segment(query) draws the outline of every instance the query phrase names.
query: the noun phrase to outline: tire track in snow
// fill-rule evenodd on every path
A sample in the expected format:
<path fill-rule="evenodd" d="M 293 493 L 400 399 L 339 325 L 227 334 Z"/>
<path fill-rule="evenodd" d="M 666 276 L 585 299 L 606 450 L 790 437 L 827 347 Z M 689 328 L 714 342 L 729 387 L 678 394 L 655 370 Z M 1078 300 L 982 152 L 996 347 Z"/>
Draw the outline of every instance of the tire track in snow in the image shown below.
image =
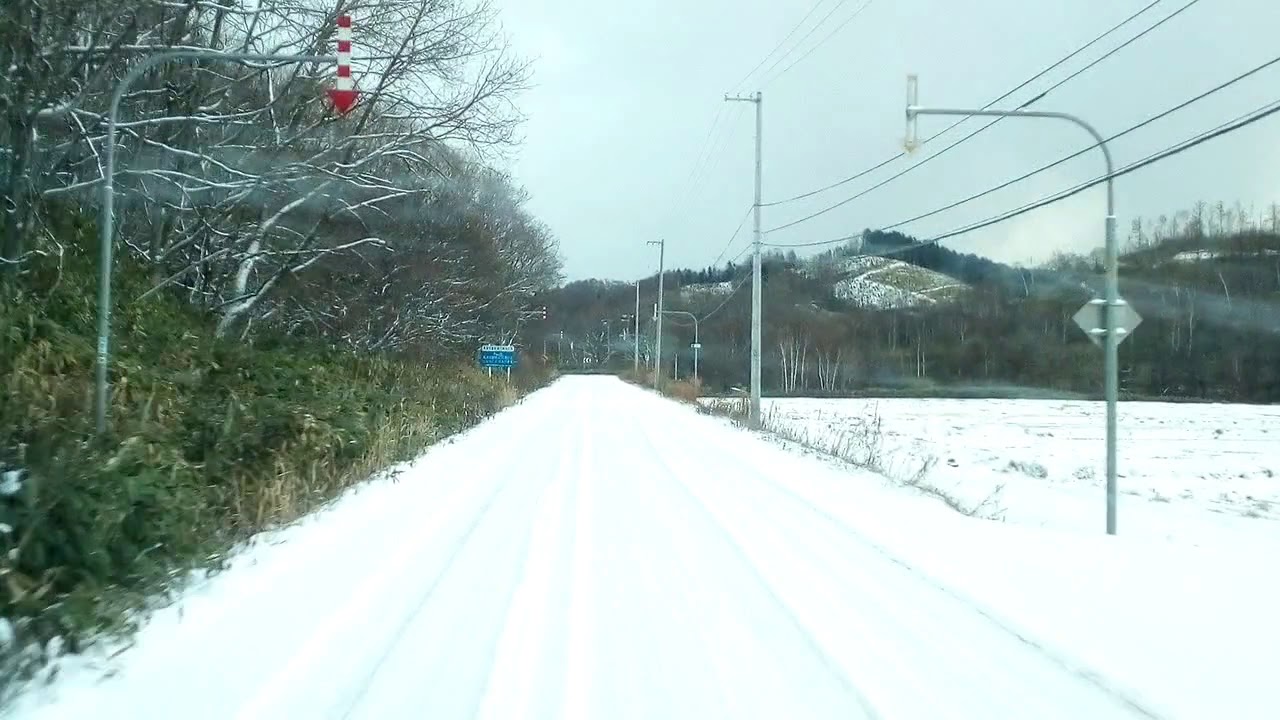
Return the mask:
<path fill-rule="evenodd" d="M 719 519 L 725 530 L 738 537 L 752 555 L 787 555 L 786 566 L 763 570 L 782 588 L 805 587 L 796 598 L 801 616 L 827 617 L 824 637 L 846 637 L 854 627 L 862 642 L 840 642 L 838 654 L 848 658 L 851 653 L 877 658 L 876 665 L 893 664 L 894 672 L 872 671 L 880 676 L 875 686 L 897 700 L 881 704 L 889 717 L 903 716 L 909 707 L 915 716 L 934 718 L 968 718 L 976 707 L 991 707 L 991 698 L 1000 698 L 1001 707 L 1015 707 L 1027 717 L 1046 718 L 1060 716 L 1063 697 L 1048 693 L 1061 678 L 1053 674 L 1039 687 L 1046 692 L 1029 693 L 1019 681 L 1036 670 L 1024 667 L 1021 676 L 992 673 L 992 659 L 975 652 L 988 629 L 984 625 L 977 635 L 963 641 L 964 630 L 984 621 L 944 596 L 920 595 L 916 577 L 906 583 L 870 570 L 884 567 L 884 559 L 844 535 L 833 532 L 825 523 L 779 526 L 772 512 L 783 509 L 776 503 L 760 502 L 764 497 L 746 497 L 737 483 L 733 489 L 714 492 L 704 499 L 714 514 L 726 513 Z M 723 469 L 735 478 L 748 473 L 727 465 Z M 1101 708 L 1088 717 L 1106 717 L 1107 708 Z M 852 603 L 844 613 L 837 612 L 842 601 Z M 831 598 L 827 603 L 815 602 L 815 595 Z M 726 483 L 723 477 L 704 481 Z M 1068 700 L 1080 697 L 1070 691 Z"/>
<path fill-rule="evenodd" d="M 375 513 L 373 526 L 380 517 L 385 525 L 355 539 L 369 546 L 362 561 L 372 569 L 354 578 L 341 578 L 339 586 L 349 589 L 345 600 L 328 604 L 327 612 L 314 623 L 314 630 L 294 648 L 283 662 L 257 683 L 257 692 L 240 707 L 235 717 L 239 720 L 280 716 L 273 708 L 289 707 L 291 696 L 305 692 L 309 701 L 320 695 L 333 696 L 333 712 L 344 717 L 351 714 L 381 666 L 403 638 L 403 631 L 434 593 L 502 494 L 509 494 L 510 481 L 498 472 L 445 479 L 453 486 L 443 502 L 430 503 L 425 520 L 412 511 L 430 488 L 427 476 L 420 479 L 422 489 L 401 484 L 387 490 L 387 514 Z M 381 653 L 371 659 L 354 686 L 349 673 L 335 678 L 331 667 L 317 667 L 325 648 L 334 646 L 336 640 L 357 632 L 367 636 L 363 646 L 381 642 Z M 424 579 L 420 559 L 447 542 L 449 548 L 432 577 Z M 441 458 L 428 451 L 419 461 L 424 464 L 416 470 L 424 474 L 439 466 L 457 472 L 452 457 Z M 508 442 L 495 454 L 496 468 L 504 468 L 523 446 Z M 494 419 L 495 424 L 511 423 L 523 413 L 518 405 L 511 413 Z M 321 694 L 308 687 L 308 679 L 325 678 L 330 680 Z M 351 620 L 365 617 L 378 619 L 359 628 Z M 465 454 L 466 446 L 441 449 Z M 406 589 L 417 596 L 407 601 L 402 599 Z M 347 660 L 354 663 L 365 657 L 363 653 Z M 386 616 L 387 611 L 397 612 L 399 619 Z M 314 564 L 305 570 L 316 572 Z"/>
<path fill-rule="evenodd" d="M 895 555 L 882 545 L 874 541 L 827 511 L 791 487 L 756 472 L 745 472 L 741 474 L 752 476 L 764 487 L 768 487 L 820 519 L 836 531 L 852 538 L 929 587 L 949 597 L 983 618 L 992 626 L 1021 643 L 1066 673 L 1082 680 L 1142 717 L 1157 720 L 1162 716 L 1110 682 L 1108 678 L 1046 645 L 1043 641 L 1016 627 L 979 603 L 954 590 Z M 713 433 L 700 432 L 696 433 L 673 433 L 674 437 L 696 437 L 707 442 L 726 457 L 735 457 L 740 449 L 733 446 Z M 716 422 L 696 414 L 687 417 L 687 421 Z M 717 429 L 724 430 L 724 426 L 717 424 Z"/>
<path fill-rule="evenodd" d="M 256 558 L 253 564 L 237 569 L 241 575 L 252 575 L 253 583 L 241 582 L 244 590 L 229 598 L 220 595 L 217 603 L 207 603 L 202 595 L 202 586 L 219 581 L 216 575 L 195 585 L 189 594 L 177 601 L 185 625 L 184 638 L 191 633 L 216 632 L 221 622 L 255 604 L 260 604 L 270 588 L 290 584 L 294 578 L 305 578 L 321 558 L 330 557 L 351 539 L 369 537 L 374 529 L 406 501 L 428 498 L 437 491 L 444 491 L 447 498 L 453 495 L 439 483 L 428 481 L 412 487 L 400 479 L 425 463 L 446 461 L 461 450 L 454 447 L 454 443 L 470 434 L 493 431 L 493 425 L 509 420 L 495 416 L 478 426 L 428 447 L 414 459 L 397 465 L 347 489 L 340 496 L 293 524 L 266 531 L 232 553 L 230 560 L 234 569 L 239 553 L 252 550 L 260 544 L 269 547 L 270 553 L 260 565 Z M 277 532 L 294 531 L 285 541 L 270 536 Z M 387 512 L 363 512 L 362 503 Z M 504 461 L 511 453 L 509 448 L 498 456 Z"/>
<path fill-rule="evenodd" d="M 440 539 L 436 533 L 425 532 L 418 536 L 418 542 L 404 542 L 395 554 L 379 563 L 377 572 L 360 585 L 360 589 L 351 593 L 348 600 L 333 607 L 309 638 L 293 652 L 285 665 L 262 682 L 260 692 L 243 705 L 236 716 L 237 720 L 278 717 L 269 709 L 288 702 L 287 692 L 302 684 L 301 679 L 321 654 L 320 649 L 332 640 L 331 636 L 344 629 L 346 619 L 371 615 L 379 601 L 392 592 L 399 579 L 412 572 L 413 558 L 421 553 L 426 545 Z M 427 587 L 417 606 L 423 604 L 437 586 L 505 487 L 501 482 L 488 495 L 471 523 L 467 525 L 443 569 Z M 436 516 L 449 516 L 465 504 L 461 501 L 474 491 L 462 484 L 437 511 Z M 373 666 L 360 687 L 364 689 L 382 661 L 395 645 L 394 639 L 377 663 Z"/>
<path fill-rule="evenodd" d="M 372 711 L 365 707 L 365 702 L 384 668 L 391 671 L 391 658 L 412 645 L 405 644 L 422 637 L 422 633 L 413 631 L 418 622 L 429 626 L 445 612 L 437 608 L 432 616 L 429 606 L 449 581 L 464 570 L 460 558 L 473 547 L 479 532 L 495 514 L 494 509 L 520 491 L 529 492 L 531 483 L 535 502 L 518 504 L 513 508 L 523 516 L 523 507 L 537 508 L 546 504 L 554 489 L 558 474 L 553 471 L 545 475 L 500 475 L 499 486 L 482 513 L 476 515 L 464 539 L 457 543 L 447 562 L 409 612 L 405 613 L 393 638 L 367 672 L 356 694 L 349 699 L 343 719 L 378 714 L 377 703 Z M 467 682 L 449 684 L 442 698 L 430 697 L 440 679 L 431 678 L 426 692 L 418 691 L 415 704 L 421 703 L 419 710 L 429 716 L 436 714 L 429 709 L 433 699 L 445 704 L 451 699 L 468 708 L 467 716 L 476 717 L 483 707 L 499 661 L 503 634 L 510 621 L 520 588 L 528 574 L 538 518 L 535 510 L 523 542 L 515 547 L 523 549 L 503 597 L 501 614 L 492 617 L 482 614 L 468 618 L 448 617 L 452 625 L 470 620 L 474 631 L 476 620 L 482 625 L 496 627 L 491 643 L 479 657 L 451 658 L 450 665 L 473 674 L 482 670 L 484 679 L 475 685 L 474 695 L 468 700 L 447 697 L 449 693 L 466 693 Z M 544 449 L 545 437 L 541 444 L 508 443 L 523 452 L 511 452 L 510 456 L 534 457 Z M 561 458 L 570 457 L 571 435 L 567 429 L 573 423 L 566 423 L 558 441 L 565 449 Z M 518 463 L 495 465 L 501 471 L 521 467 Z M 512 527 L 504 524 L 502 536 L 507 536 Z M 432 648 L 427 655 L 439 655 L 442 649 Z M 402 681 L 398 690 L 403 699 L 405 688 Z M 498 567 L 486 568 L 486 572 L 499 572 Z M 581 403 L 565 403 L 577 406 Z"/>
<path fill-rule="evenodd" d="M 758 586 L 780 612 L 807 647 L 837 681 L 851 700 L 862 709 L 866 720 L 877 720 L 882 717 L 876 705 L 862 688 L 846 673 L 798 616 L 792 607 L 782 599 L 732 533 L 727 530 L 714 513 L 680 478 L 682 471 L 671 463 L 665 451 L 654 442 L 651 428 L 646 424 L 640 424 L 640 435 L 644 440 L 652 458 L 662 465 L 668 472 L 672 486 L 678 487 L 684 497 L 688 498 L 712 527 L 716 528 Z M 653 398 L 662 402 L 669 402 L 659 398 Z"/>
<path fill-rule="evenodd" d="M 548 667 L 556 667 L 552 658 L 564 654 L 564 640 L 571 618 L 565 603 L 558 610 L 554 599 L 565 589 L 557 582 L 569 575 L 570 569 L 566 561 L 575 542 L 576 530 L 566 519 L 574 517 L 580 504 L 579 494 L 584 478 L 580 469 L 581 451 L 571 443 L 565 441 L 553 473 L 553 477 L 538 506 L 521 577 L 514 591 L 495 650 L 488 682 L 472 717 L 488 720 L 518 720 L 540 716 L 537 709 L 553 707 L 562 699 L 557 697 L 540 704 L 537 695 L 556 691 L 546 677 Z"/>
<path fill-rule="evenodd" d="M 594 469 L 589 461 L 591 455 L 593 423 L 584 422 L 581 427 L 588 431 L 580 434 L 581 445 L 577 451 L 582 464 L 578 469 L 579 480 L 576 506 L 573 517 L 573 539 L 571 561 L 571 580 L 568 613 L 570 619 L 565 668 L 563 717 L 567 720 L 588 720 L 592 718 L 591 693 L 594 680 L 596 618 L 595 576 L 591 567 L 596 553 L 594 530 L 592 526 L 592 511 L 595 505 Z M 582 401 L 582 407 L 590 404 Z"/>
<path fill-rule="evenodd" d="M 681 717 L 710 718 L 738 718 L 751 716 L 752 707 L 742 688 L 734 687 L 734 666 L 757 649 L 750 634 L 743 632 L 745 624 L 734 625 L 735 615 L 742 616 L 741 606 L 733 606 L 736 613 L 715 605 L 717 589 L 723 594 L 728 590 L 706 582 L 707 575 L 695 568 L 695 560 L 702 560 L 702 569 L 715 566 L 704 547 L 684 540 L 688 520 L 677 512 L 675 503 L 687 505 L 682 498 L 663 492 L 623 472 L 608 476 L 615 491 L 615 503 L 625 508 L 632 532 L 644 540 L 626 545 L 631 552 L 613 563 L 615 573 L 621 566 L 628 569 L 625 594 L 632 604 L 645 610 L 648 622 L 630 629 L 648 640 L 648 647 L 662 648 L 661 662 L 651 664 L 647 673 L 634 672 L 633 687 L 666 688 L 669 699 L 667 708 L 652 702 L 642 710 L 642 717 L 676 717 L 671 705 L 677 705 Z M 600 424 L 610 432 L 612 466 L 641 469 L 652 462 L 623 423 L 608 421 Z M 690 667 L 699 668 L 702 660 L 709 668 L 713 685 Z M 692 685 L 693 691 L 675 691 L 676 683 Z M 702 651 L 680 646 L 681 641 Z M 615 543 L 624 539 L 613 535 Z"/>
<path fill-rule="evenodd" d="M 947 717 L 946 711 L 954 706 L 934 698 L 934 689 L 921 682 L 913 660 L 899 649 L 884 646 L 885 630 L 858 614 L 833 612 L 832 606 L 841 606 L 845 597 L 862 597 L 860 589 L 829 570 L 841 567 L 841 563 L 813 568 L 813 572 L 799 572 L 810 563 L 812 548 L 790 553 L 787 571 L 797 573 L 797 578 L 779 576 L 775 568 L 766 569 L 756 558 L 756 543 L 776 550 L 797 544 L 795 536 L 784 534 L 773 516 L 751 524 L 750 532 L 730 528 L 734 524 L 741 525 L 743 512 L 760 514 L 760 508 L 742 509 L 752 504 L 745 498 L 730 514 L 725 507 L 729 502 L 704 488 L 694 490 L 687 469 L 695 466 L 695 462 L 675 463 L 672 457 L 688 457 L 688 453 L 676 452 L 670 443 L 660 450 L 650 437 L 650 445 L 685 493 L 737 549 L 775 596 L 778 603 L 786 608 L 815 644 L 822 645 L 834 672 L 846 678 L 858 688 L 879 717 L 896 717 L 892 693 L 885 690 L 886 678 L 892 678 L 892 684 L 909 686 L 912 695 L 930 704 L 929 718 Z M 789 602 L 780 588 L 804 586 L 802 607 Z M 735 482 L 754 471 L 736 472 L 731 465 L 718 465 L 716 476 L 732 476 Z M 805 618 L 814 616 L 839 619 L 841 626 L 811 626 Z M 828 650 L 823 642 L 838 637 L 843 641 Z M 738 486 L 730 496 L 742 495 L 742 489 Z M 831 584 L 838 585 L 843 592 L 832 592 Z M 866 682 L 866 677 L 878 677 L 875 683 Z M 856 674 L 863 682 L 853 681 Z"/>

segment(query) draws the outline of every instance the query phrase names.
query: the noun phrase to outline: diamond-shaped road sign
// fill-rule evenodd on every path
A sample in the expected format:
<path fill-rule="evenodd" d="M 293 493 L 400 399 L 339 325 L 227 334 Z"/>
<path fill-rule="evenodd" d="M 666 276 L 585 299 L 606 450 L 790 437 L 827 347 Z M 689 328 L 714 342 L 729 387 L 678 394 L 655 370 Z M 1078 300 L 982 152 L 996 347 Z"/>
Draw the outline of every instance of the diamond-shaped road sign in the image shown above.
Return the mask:
<path fill-rule="evenodd" d="M 1095 344 L 1101 347 L 1106 334 L 1106 301 L 1102 299 L 1095 299 L 1086 303 L 1072 318 L 1075 322 Z M 1136 328 L 1143 319 L 1128 303 L 1121 299 L 1116 306 L 1116 326 L 1118 337 L 1117 343 L 1123 342 Z"/>

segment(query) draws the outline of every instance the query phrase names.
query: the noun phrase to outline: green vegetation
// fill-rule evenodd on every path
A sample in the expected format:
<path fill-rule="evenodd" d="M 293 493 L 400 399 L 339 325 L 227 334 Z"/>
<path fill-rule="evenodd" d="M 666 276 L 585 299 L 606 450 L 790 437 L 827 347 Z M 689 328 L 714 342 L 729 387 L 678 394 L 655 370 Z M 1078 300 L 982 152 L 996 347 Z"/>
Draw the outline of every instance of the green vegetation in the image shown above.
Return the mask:
<path fill-rule="evenodd" d="M 99 630 L 129 630 L 132 611 L 145 606 L 189 569 L 217 568 L 234 544 L 259 531 L 293 521 L 371 475 L 513 402 L 517 393 L 503 382 L 461 365 L 428 369 L 415 361 L 263 333 L 249 343 L 215 337 L 217 318 L 166 292 L 116 305 L 110 428 L 105 438 L 93 437 L 90 404 L 93 365 L 95 268 L 87 253 L 90 227 L 63 227 L 65 254 L 31 261 L 22 285 L 5 289 L 0 316 L 0 464 L 21 481 L 18 493 L 0 498 L 0 618 L 13 619 L 22 639 L 66 638 L 73 650 Z M 149 286 L 147 272 L 126 257 L 116 271 L 117 298 L 138 298 Z M 545 382 L 549 375 L 535 366 L 518 373 L 518 386 L 527 388 Z"/>
<path fill-rule="evenodd" d="M 291 522 L 356 483 L 491 414 L 548 377 L 524 343 L 535 312 L 529 300 L 561 282 L 555 235 L 529 211 L 525 189 L 487 161 L 519 138 L 516 98 L 529 79 L 528 63 L 508 51 L 496 14 L 479 1 L 378 0 L 309 10 L 267 3 L 247 14 L 232 3 L 174 3 L 161 0 L 6 0 L 0 7 L 0 217 L 0 633 L 0 693 L 16 667 L 39 664 L 23 650 L 57 637 L 72 651 L 101 631 L 123 631 L 193 570 L 218 569 L 234 545 L 260 530 Z M 356 13 L 363 48 L 379 48 L 385 67 L 345 118 L 324 102 L 323 79 L 309 66 L 206 61 L 162 63 L 139 75 L 121 99 L 115 145 L 115 254 L 110 427 L 99 437 L 91 425 L 97 234 L 107 112 L 120 82 L 139 61 L 175 47 L 304 55 L 332 49 L 335 11 Z M 472 369 L 476 347 L 490 341 L 522 345 L 523 365 L 510 386 Z M 423 67 L 435 78 L 429 98 L 420 92 Z"/>

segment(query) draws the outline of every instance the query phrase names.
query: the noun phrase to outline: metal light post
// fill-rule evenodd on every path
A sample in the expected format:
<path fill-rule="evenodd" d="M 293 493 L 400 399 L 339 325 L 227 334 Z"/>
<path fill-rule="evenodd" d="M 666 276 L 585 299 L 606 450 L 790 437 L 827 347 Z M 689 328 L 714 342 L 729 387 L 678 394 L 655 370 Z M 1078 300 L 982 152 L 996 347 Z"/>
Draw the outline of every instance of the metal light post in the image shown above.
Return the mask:
<path fill-rule="evenodd" d="M 693 353 L 693 376 L 696 380 L 698 376 L 698 356 L 701 346 L 699 341 L 698 320 L 697 316 L 692 313 L 687 311 L 671 310 L 666 310 L 665 314 L 685 315 L 691 318 L 694 324 L 694 341 L 692 345 Z"/>
<path fill-rule="evenodd" d="M 229 53 L 212 50 L 171 50 L 144 57 L 134 64 L 115 88 L 111 98 L 107 118 L 107 134 L 103 149 L 103 179 L 101 198 L 98 296 L 97 300 L 98 330 L 95 375 L 94 413 L 97 434 L 105 434 L 108 403 L 108 372 L 110 341 L 114 218 L 114 189 L 115 151 L 118 116 L 122 99 L 135 81 L 152 68 L 171 61 L 212 60 L 236 62 L 311 63 L 335 63 L 339 58 L 335 55 L 279 55 L 252 53 Z"/>
<path fill-rule="evenodd" d="M 906 149 L 910 152 L 919 146 L 916 122 L 918 115 L 986 116 L 1044 118 L 1064 120 L 1083 128 L 1096 140 L 1105 160 L 1107 173 L 1106 188 L 1107 204 L 1105 220 L 1105 301 L 1087 304 L 1082 313 L 1100 305 L 1106 308 L 1101 314 L 1101 328 L 1087 327 L 1084 320 L 1077 320 L 1095 342 L 1102 336 L 1105 355 L 1104 376 L 1104 390 L 1106 406 L 1106 528 L 1107 534 L 1116 534 L 1118 354 L 1118 345 L 1136 326 L 1140 319 L 1118 295 L 1118 245 L 1115 234 L 1115 217 L 1113 182 L 1114 169 L 1111 155 L 1103 137 L 1094 127 L 1079 117 L 1063 112 L 1025 110 L 963 109 L 923 107 L 918 105 L 918 77 L 911 74 L 908 78 L 906 117 L 907 125 Z M 1128 327 L 1121 327 L 1122 316 Z"/>
<path fill-rule="evenodd" d="M 635 304 L 634 327 L 634 364 L 633 371 L 638 377 L 640 353 L 640 282 L 638 279 L 635 284 Z"/>
<path fill-rule="evenodd" d="M 758 428 L 760 423 L 761 393 L 762 319 L 761 253 L 762 237 L 761 215 L 762 191 L 762 93 L 758 91 L 753 96 L 745 97 L 724 96 L 727 102 L 751 102 L 755 104 L 756 116 L 755 150 L 754 217 L 752 304 L 751 350 L 749 420 L 751 425 Z"/>
<path fill-rule="evenodd" d="M 659 245 L 658 290 L 656 320 L 655 340 L 654 389 L 660 389 L 661 367 L 662 333 L 662 325 L 664 282 L 665 239 L 656 241 L 648 241 L 647 245 Z"/>

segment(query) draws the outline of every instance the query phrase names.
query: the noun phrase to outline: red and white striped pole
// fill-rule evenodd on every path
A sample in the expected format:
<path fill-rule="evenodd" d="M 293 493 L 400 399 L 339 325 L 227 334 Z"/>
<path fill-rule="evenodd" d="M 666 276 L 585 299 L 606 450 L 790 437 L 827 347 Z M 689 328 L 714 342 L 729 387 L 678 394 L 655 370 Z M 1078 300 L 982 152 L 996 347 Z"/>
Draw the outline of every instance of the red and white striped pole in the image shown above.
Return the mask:
<path fill-rule="evenodd" d="M 355 88 L 351 73 L 352 27 L 351 17 L 347 15 L 340 15 L 337 21 L 337 74 L 335 87 L 329 90 L 329 95 L 335 109 L 339 114 L 344 115 L 351 111 L 356 105 L 358 94 Z"/>

